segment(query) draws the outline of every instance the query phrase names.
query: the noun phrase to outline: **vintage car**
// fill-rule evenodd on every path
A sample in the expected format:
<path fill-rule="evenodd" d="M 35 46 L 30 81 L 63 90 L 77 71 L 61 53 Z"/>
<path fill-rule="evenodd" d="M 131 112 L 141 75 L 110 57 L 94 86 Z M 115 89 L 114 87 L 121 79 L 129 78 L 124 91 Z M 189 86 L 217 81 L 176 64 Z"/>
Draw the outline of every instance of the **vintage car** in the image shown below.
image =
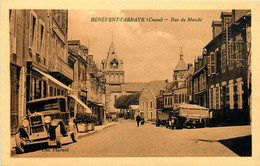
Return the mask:
<path fill-rule="evenodd" d="M 75 100 L 72 97 L 56 96 L 54 97 L 50 97 L 39 99 L 32 100 L 27 103 L 27 107 L 26 116 L 19 127 L 19 129 L 15 136 L 17 153 L 23 153 L 26 145 L 36 144 L 41 143 L 56 144 L 57 147 L 62 147 L 61 136 L 71 136 L 72 142 L 77 142 L 77 127 L 76 122 L 74 118 L 74 110 L 73 108 L 75 104 Z"/>

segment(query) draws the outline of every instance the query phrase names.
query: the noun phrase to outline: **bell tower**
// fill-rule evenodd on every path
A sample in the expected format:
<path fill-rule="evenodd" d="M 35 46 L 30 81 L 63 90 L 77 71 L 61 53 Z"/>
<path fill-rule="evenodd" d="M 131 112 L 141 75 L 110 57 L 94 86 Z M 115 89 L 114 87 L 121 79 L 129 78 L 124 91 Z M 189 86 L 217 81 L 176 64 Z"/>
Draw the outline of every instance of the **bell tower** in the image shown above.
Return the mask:
<path fill-rule="evenodd" d="M 120 84 L 124 83 L 124 74 L 123 65 L 123 61 L 118 58 L 118 55 L 115 49 L 114 43 L 112 38 L 109 50 L 107 54 L 107 59 L 106 59 L 102 61 L 102 65 L 104 73 L 106 80 L 106 84 Z"/>

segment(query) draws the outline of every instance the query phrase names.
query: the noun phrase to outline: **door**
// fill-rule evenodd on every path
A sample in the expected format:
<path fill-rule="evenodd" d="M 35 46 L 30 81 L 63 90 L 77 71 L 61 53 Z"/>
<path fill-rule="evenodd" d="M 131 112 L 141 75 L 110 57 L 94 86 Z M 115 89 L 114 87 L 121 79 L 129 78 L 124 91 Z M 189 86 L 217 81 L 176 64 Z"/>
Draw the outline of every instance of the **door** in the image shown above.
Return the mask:
<path fill-rule="evenodd" d="M 11 87 L 11 100 L 10 104 L 11 116 L 11 131 L 12 133 L 16 131 L 18 126 L 18 118 L 19 112 L 18 114 L 19 104 L 19 85 L 19 81 L 20 69 L 17 67 L 11 64 L 10 69 Z"/>

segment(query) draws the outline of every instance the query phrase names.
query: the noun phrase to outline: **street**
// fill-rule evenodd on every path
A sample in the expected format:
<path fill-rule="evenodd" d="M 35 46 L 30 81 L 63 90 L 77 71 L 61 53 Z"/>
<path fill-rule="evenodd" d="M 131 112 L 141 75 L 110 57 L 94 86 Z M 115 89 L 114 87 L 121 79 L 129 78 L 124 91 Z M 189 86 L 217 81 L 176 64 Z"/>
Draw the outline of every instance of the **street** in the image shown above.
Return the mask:
<path fill-rule="evenodd" d="M 72 143 L 71 138 L 64 138 L 62 148 L 58 149 L 54 147 L 49 147 L 44 149 L 40 148 L 36 148 L 26 153 L 17 155 L 17 153 L 11 157 L 39 157 L 43 158 L 48 157 L 175 157 L 210 156 L 214 157 L 221 156 L 251 156 L 251 126 L 240 126 L 205 128 L 191 129 L 175 130 L 167 129 L 163 126 L 157 127 L 151 122 L 147 123 L 143 126 L 137 127 L 135 121 L 127 120 L 119 120 L 118 124 L 104 129 L 91 135 L 80 138 L 77 143 Z"/>

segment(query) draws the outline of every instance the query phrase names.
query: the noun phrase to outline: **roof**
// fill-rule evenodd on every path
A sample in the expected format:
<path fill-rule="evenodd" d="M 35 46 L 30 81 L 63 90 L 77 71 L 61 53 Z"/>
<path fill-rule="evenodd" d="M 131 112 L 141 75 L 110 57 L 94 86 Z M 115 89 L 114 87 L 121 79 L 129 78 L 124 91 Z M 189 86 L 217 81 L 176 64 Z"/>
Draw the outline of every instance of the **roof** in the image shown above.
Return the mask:
<path fill-rule="evenodd" d="M 130 105 L 129 108 L 133 108 L 131 109 L 135 110 L 139 109 L 139 105 Z"/>
<path fill-rule="evenodd" d="M 232 16 L 232 12 L 221 12 L 221 14 L 220 18 L 222 18 L 224 16 Z"/>
<path fill-rule="evenodd" d="M 79 45 L 80 44 L 80 40 L 69 40 L 68 43 L 70 45 Z"/>
<path fill-rule="evenodd" d="M 166 91 L 167 90 L 172 87 L 172 86 L 174 82 L 172 81 L 173 82 L 168 82 L 166 86 L 165 87 Z"/>
<path fill-rule="evenodd" d="M 190 75 L 192 75 L 194 71 L 194 67 L 192 67 L 185 73 L 184 77 L 185 79 Z"/>
<path fill-rule="evenodd" d="M 174 71 L 183 70 L 187 70 L 188 68 L 184 60 L 180 60 L 176 66 L 174 70 Z"/>
<path fill-rule="evenodd" d="M 208 110 L 208 108 L 193 104 L 188 104 L 185 103 L 181 104 L 178 106 L 179 108 L 190 109 L 199 109 Z"/>
<path fill-rule="evenodd" d="M 167 84 L 164 80 L 157 80 L 155 81 L 150 81 L 148 85 L 151 89 L 151 90 L 154 95 L 154 96 L 158 96 L 160 94 L 160 90 L 164 89 Z"/>
<path fill-rule="evenodd" d="M 149 83 L 146 82 L 129 82 L 125 83 L 125 89 L 126 91 L 141 92 L 144 87 Z"/>
<path fill-rule="evenodd" d="M 222 23 L 222 21 L 212 21 L 212 26 L 217 25 L 221 25 Z"/>
<path fill-rule="evenodd" d="M 185 79 L 186 79 L 190 76 L 188 75 L 192 75 L 194 72 L 194 67 L 191 67 L 190 70 L 185 73 L 184 78 Z M 186 85 L 184 81 L 179 87 L 180 88 L 184 87 Z"/>
<path fill-rule="evenodd" d="M 48 97 L 44 98 L 36 99 L 30 101 L 26 104 L 37 102 L 46 101 L 56 99 L 65 99 L 65 97 L 63 96 L 51 96 L 53 97 Z"/>

